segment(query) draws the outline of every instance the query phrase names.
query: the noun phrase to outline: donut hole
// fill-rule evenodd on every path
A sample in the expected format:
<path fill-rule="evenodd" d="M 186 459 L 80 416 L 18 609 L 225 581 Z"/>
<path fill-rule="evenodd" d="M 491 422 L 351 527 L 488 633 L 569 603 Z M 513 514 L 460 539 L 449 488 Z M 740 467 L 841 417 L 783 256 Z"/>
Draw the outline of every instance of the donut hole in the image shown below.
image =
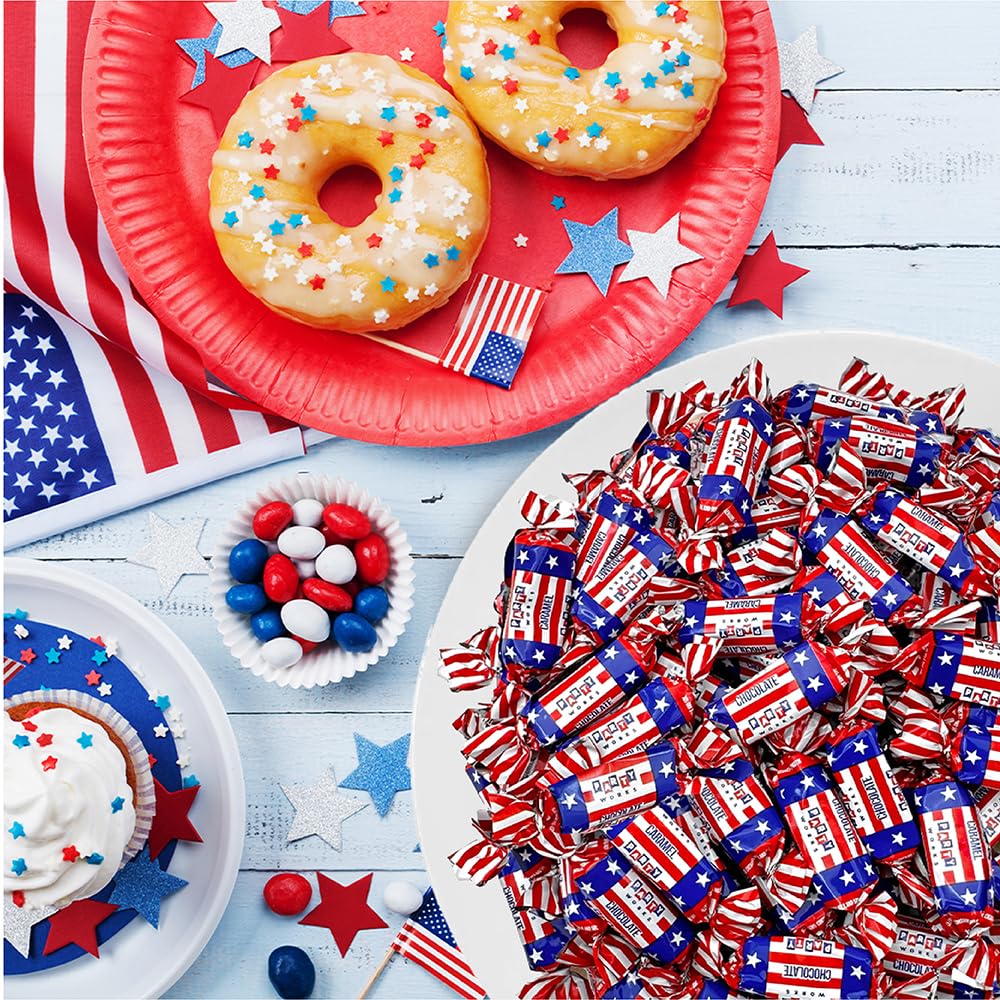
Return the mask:
<path fill-rule="evenodd" d="M 561 53 L 578 69 L 591 69 L 602 66 L 608 56 L 618 45 L 617 33 L 603 10 L 592 8 L 575 8 L 566 12 L 560 19 L 562 27 L 557 36 L 557 45 Z"/>
<path fill-rule="evenodd" d="M 336 170 L 325 182 L 319 192 L 318 198 L 320 206 L 332 220 L 347 228 L 357 227 L 374 211 L 377 199 L 383 191 L 382 180 L 376 172 L 366 165 L 352 164 Z"/>

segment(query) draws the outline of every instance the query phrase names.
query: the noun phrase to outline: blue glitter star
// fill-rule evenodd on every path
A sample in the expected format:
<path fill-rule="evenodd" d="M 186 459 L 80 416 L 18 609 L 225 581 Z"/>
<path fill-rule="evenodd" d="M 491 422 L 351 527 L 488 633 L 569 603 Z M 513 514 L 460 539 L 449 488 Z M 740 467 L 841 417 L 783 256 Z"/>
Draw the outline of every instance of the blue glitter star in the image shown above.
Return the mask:
<path fill-rule="evenodd" d="M 16 875 L 21 876 L 27 869 L 27 864 L 23 858 L 13 858 L 11 864 L 11 871 Z"/>
<path fill-rule="evenodd" d="M 99 648 L 94 651 L 91 657 L 92 662 L 97 665 L 103 665 L 108 659 L 108 655 L 104 649 Z"/>
<path fill-rule="evenodd" d="M 456 246 L 452 245 L 446 251 L 446 256 L 450 261 L 454 261 L 459 260 L 460 252 Z"/>
<path fill-rule="evenodd" d="M 45 652 L 46 661 L 50 664 L 55 664 L 59 663 L 62 654 L 57 648 L 52 648 Z"/>
<path fill-rule="evenodd" d="M 475 74 L 471 67 L 467 65 L 463 64 L 460 69 L 460 74 L 464 80 L 470 80 L 474 78 Z"/>
<path fill-rule="evenodd" d="M 24 734 L 18 734 L 13 738 L 12 742 L 15 747 L 22 748 L 30 745 L 30 740 L 28 736 Z"/>
<path fill-rule="evenodd" d="M 232 210 L 228 210 L 223 217 L 223 223 L 232 228 L 239 220 L 237 213 Z"/>
<path fill-rule="evenodd" d="M 93 735 L 82 731 L 80 737 L 77 738 L 76 742 L 78 742 L 83 749 L 91 748 L 93 743 Z"/>
<path fill-rule="evenodd" d="M 207 37 L 176 39 L 176 43 L 195 64 L 195 71 L 189 89 L 195 89 L 203 83 L 206 75 L 205 64 L 207 56 L 214 53 L 222 34 L 223 29 L 218 22 Z M 247 48 L 241 48 L 220 57 L 220 61 L 229 69 L 244 65 L 256 58 Z"/>
<path fill-rule="evenodd" d="M 272 235 L 282 235 L 286 227 L 285 223 L 279 220 L 274 220 L 268 227 Z"/>
<path fill-rule="evenodd" d="M 562 196 L 557 195 L 552 198 L 550 203 L 553 208 L 557 210 L 560 210 L 566 207 L 566 199 Z"/>
<path fill-rule="evenodd" d="M 433 268 L 439 266 L 439 258 L 437 254 L 428 253 L 423 259 L 423 263 L 429 268 Z"/>
<path fill-rule="evenodd" d="M 390 203 L 396 203 L 400 201 L 402 196 L 402 191 L 398 188 L 393 188 L 389 195 L 389 199 Z"/>
<path fill-rule="evenodd" d="M 499 49 L 499 52 L 505 61 L 509 61 L 515 57 L 516 48 L 508 43 L 503 46 Z"/>
<path fill-rule="evenodd" d="M 384 292 L 391 293 L 395 288 L 397 283 L 391 276 L 387 275 L 379 283 L 381 288 Z"/>
<path fill-rule="evenodd" d="M 610 72 L 606 75 L 605 84 L 610 87 L 617 87 L 621 81 L 620 73 L 616 72 Z"/>
<path fill-rule="evenodd" d="M 597 122 L 593 122 L 587 127 L 586 131 L 589 136 L 596 138 L 602 134 L 604 130 Z"/>
<path fill-rule="evenodd" d="M 18 821 L 14 821 L 8 831 L 14 840 L 25 836 L 25 832 L 22 824 Z"/>
<path fill-rule="evenodd" d="M 402 167 L 395 165 L 389 172 L 389 177 L 394 183 L 398 183 L 403 178 L 404 174 Z"/>
<path fill-rule="evenodd" d="M 656 76 L 650 72 L 648 72 L 640 79 L 645 89 L 650 89 L 655 88 L 657 81 Z"/>
<path fill-rule="evenodd" d="M 315 120 L 317 112 L 311 105 L 307 105 L 301 109 L 300 116 L 302 121 L 307 122 L 311 122 Z"/>
<path fill-rule="evenodd" d="M 564 218 L 563 224 L 572 245 L 572 250 L 556 269 L 555 273 L 587 273 L 603 296 L 607 293 L 614 267 L 631 259 L 633 252 L 630 246 L 618 238 L 618 208 L 614 207 L 593 226 Z"/>
<path fill-rule="evenodd" d="M 366 13 L 359 3 L 348 0 L 330 0 L 329 17 L 328 26 L 332 26 L 336 18 L 345 17 L 362 16 Z M 304 15 L 311 13 L 324 4 L 328 0 L 278 0 L 278 7 L 295 14 Z"/>
<path fill-rule="evenodd" d="M 394 107 L 390 106 L 382 109 L 380 116 L 384 121 L 391 121 L 395 119 L 397 115 Z"/>
<path fill-rule="evenodd" d="M 303 224 L 303 217 L 302 213 L 294 212 L 296 213 L 290 213 L 288 223 L 294 230 Z"/>
<path fill-rule="evenodd" d="M 254 140 L 253 135 L 247 131 L 241 132 L 238 137 L 238 146 L 244 148 L 250 148 Z"/>
<path fill-rule="evenodd" d="M 405 735 L 385 746 L 379 746 L 355 732 L 354 736 L 359 765 L 347 778 L 340 782 L 340 788 L 368 791 L 380 816 L 386 816 L 396 793 L 411 789 L 410 771 L 406 763 L 409 750 L 410 734 Z"/>
<path fill-rule="evenodd" d="M 548 134 L 547 130 L 544 130 L 535 136 L 538 145 L 543 148 L 547 148 L 552 141 L 552 137 Z"/>
<path fill-rule="evenodd" d="M 112 813 L 117 813 L 121 811 L 124 805 L 124 797 L 119 796 L 112 800 L 111 805 Z"/>
<path fill-rule="evenodd" d="M 155 928 L 158 924 L 162 899 L 187 885 L 186 881 L 163 870 L 158 862 L 150 859 L 148 845 L 142 851 L 119 871 L 115 877 L 113 890 L 109 902 L 134 910 Z"/>
<path fill-rule="evenodd" d="M 252 197 L 257 200 L 260 200 L 264 198 L 265 194 L 264 188 L 260 184 L 256 184 L 251 187 L 249 192 Z"/>
<path fill-rule="evenodd" d="M 564 76 L 571 80 L 575 80 L 580 78 L 580 72 L 576 67 L 568 66 L 564 71 Z"/>
<path fill-rule="evenodd" d="M 681 88 L 682 95 L 686 98 L 692 97 L 694 94 L 694 89 L 693 84 L 689 83 L 684 83 Z"/>
<path fill-rule="evenodd" d="M 449 109 L 445 106 L 441 105 L 434 108 L 436 117 L 441 117 L 445 118 L 449 117 L 450 113 Z"/>

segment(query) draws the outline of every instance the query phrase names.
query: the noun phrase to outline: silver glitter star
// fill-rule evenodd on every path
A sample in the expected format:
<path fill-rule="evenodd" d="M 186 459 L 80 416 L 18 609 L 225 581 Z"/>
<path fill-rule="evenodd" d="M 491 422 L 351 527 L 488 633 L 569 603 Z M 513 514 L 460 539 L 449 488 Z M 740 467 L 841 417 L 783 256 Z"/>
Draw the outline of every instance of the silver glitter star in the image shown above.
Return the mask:
<path fill-rule="evenodd" d="M 214 55 L 220 57 L 241 48 L 245 48 L 269 65 L 271 58 L 270 34 L 281 26 L 280 18 L 276 11 L 264 7 L 261 0 L 234 0 L 234 2 L 206 2 L 205 6 L 221 25 L 223 29 L 218 41 Z"/>
<path fill-rule="evenodd" d="M 633 281 L 644 277 L 648 278 L 664 298 L 668 296 L 673 270 L 679 266 L 703 259 L 701 255 L 681 243 L 679 239 L 679 214 L 676 214 L 653 233 L 634 230 L 626 231 L 634 253 L 620 277 L 619 282 Z"/>
<path fill-rule="evenodd" d="M 168 596 L 182 576 L 188 574 L 204 574 L 208 572 L 207 564 L 198 550 L 197 545 L 205 523 L 204 519 L 179 526 L 171 525 L 154 513 L 149 512 L 149 541 L 127 560 L 132 563 L 154 569 L 157 573 L 163 595 Z"/>
<path fill-rule="evenodd" d="M 366 807 L 366 803 L 360 802 L 340 793 L 333 771 L 326 771 L 314 785 L 279 786 L 297 812 L 286 837 L 289 842 L 316 834 L 338 852 L 342 849 L 342 825 L 345 820 Z"/>
<path fill-rule="evenodd" d="M 812 25 L 793 42 L 778 41 L 781 88 L 789 93 L 806 113 L 811 109 L 814 99 L 816 84 L 841 73 L 843 69 L 821 55 L 818 50 L 817 27 Z"/>
<path fill-rule="evenodd" d="M 33 926 L 56 912 L 59 907 L 49 906 L 34 909 L 27 906 L 19 907 L 14 905 L 9 895 L 5 893 L 4 900 L 3 923 L 4 936 L 21 955 L 28 959 L 30 949 L 31 933 Z"/>

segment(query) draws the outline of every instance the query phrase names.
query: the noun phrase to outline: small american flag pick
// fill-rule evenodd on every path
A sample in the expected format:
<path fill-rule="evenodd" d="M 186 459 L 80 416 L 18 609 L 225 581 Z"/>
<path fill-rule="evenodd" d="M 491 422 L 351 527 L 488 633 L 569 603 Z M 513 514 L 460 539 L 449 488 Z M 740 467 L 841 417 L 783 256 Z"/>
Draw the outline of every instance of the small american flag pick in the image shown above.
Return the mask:
<path fill-rule="evenodd" d="M 486 992 L 476 979 L 472 970 L 462 957 L 432 889 L 428 887 L 422 904 L 405 922 L 391 945 L 392 950 L 415 962 L 467 1000 L 481 1000 L 486 996 Z"/>
<path fill-rule="evenodd" d="M 474 278 L 452 335 L 440 357 L 440 363 L 447 368 L 510 390 L 524 354 L 530 337 L 546 296 L 543 290 L 486 274 L 480 274 Z"/>

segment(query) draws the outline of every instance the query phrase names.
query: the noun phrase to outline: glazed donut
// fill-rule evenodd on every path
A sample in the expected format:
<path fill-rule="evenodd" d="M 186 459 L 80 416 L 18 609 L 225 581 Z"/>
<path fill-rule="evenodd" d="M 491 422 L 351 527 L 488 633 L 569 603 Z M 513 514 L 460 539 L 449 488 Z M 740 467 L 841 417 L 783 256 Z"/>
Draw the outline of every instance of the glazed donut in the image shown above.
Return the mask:
<path fill-rule="evenodd" d="M 354 333 L 399 328 L 442 303 L 466 280 L 487 233 L 489 218 L 489 181 L 484 150 L 476 129 L 457 100 L 424 74 L 384 56 L 352 52 L 292 64 L 276 72 L 248 93 L 231 119 L 214 154 L 210 182 L 210 219 L 223 259 L 239 281 L 274 311 L 310 325 Z M 350 229 L 330 219 L 317 200 L 322 184 L 337 168 L 360 163 L 376 171 L 384 186 L 373 211 L 361 224 Z"/>
<path fill-rule="evenodd" d="M 525 0 L 521 3 L 450 2 L 444 40 L 445 77 L 480 128 L 511 153 L 545 172 L 602 179 L 635 177 L 658 170 L 696 138 L 709 118 L 724 79 L 725 28 L 718 0 L 681 0 L 675 3 L 635 0 L 534 2 Z M 582 7 L 601 9 L 618 35 L 618 45 L 597 69 L 577 69 L 557 48 L 562 14 Z"/>

